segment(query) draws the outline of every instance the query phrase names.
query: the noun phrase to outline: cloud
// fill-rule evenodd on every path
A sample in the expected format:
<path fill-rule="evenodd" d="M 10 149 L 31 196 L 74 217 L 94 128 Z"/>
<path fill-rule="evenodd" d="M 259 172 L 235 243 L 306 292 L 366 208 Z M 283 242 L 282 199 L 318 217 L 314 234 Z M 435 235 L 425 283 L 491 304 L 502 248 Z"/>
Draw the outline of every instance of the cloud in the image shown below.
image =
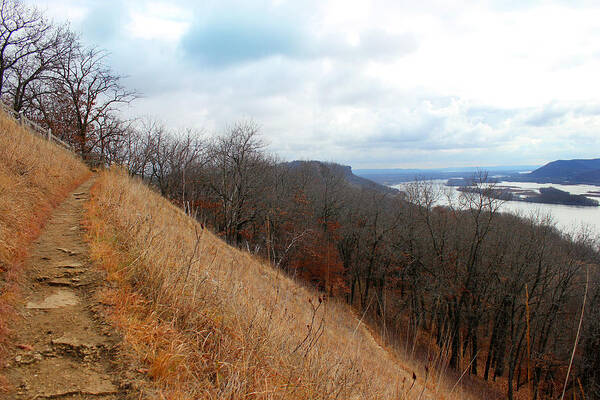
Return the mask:
<path fill-rule="evenodd" d="M 129 19 L 129 12 L 126 6 L 121 1 L 108 0 L 93 4 L 87 11 L 85 16 L 79 25 L 83 36 L 89 41 L 93 43 L 104 43 L 115 40 L 122 36 L 123 31 L 123 27 Z"/>
<path fill-rule="evenodd" d="M 352 35 L 334 30 L 315 29 L 312 22 L 317 16 L 309 14 L 289 14 L 291 10 L 285 7 L 272 8 L 264 5 L 259 7 L 235 9 L 219 7 L 207 16 L 196 20 L 182 38 L 181 47 L 186 58 L 201 66 L 218 67 L 257 61 L 270 57 L 281 56 L 299 60 L 328 59 L 356 62 L 381 61 L 392 60 L 414 52 L 418 47 L 417 39 L 413 34 L 389 32 L 377 27 L 356 31 Z"/>
<path fill-rule="evenodd" d="M 314 43 L 312 48 L 305 53 L 305 56 L 317 58 L 324 57 L 355 62 L 378 61 L 390 61 L 414 52 L 418 47 L 417 39 L 413 34 L 407 33 L 397 34 L 374 28 L 356 34 L 354 40 L 337 33 L 333 33 L 321 38 L 307 38 L 310 42 Z"/>
<path fill-rule="evenodd" d="M 276 55 L 290 55 L 298 52 L 302 46 L 302 34 L 290 24 L 285 21 L 245 14 L 221 16 L 212 20 L 196 24 L 187 32 L 182 41 L 183 50 L 189 58 L 210 66 L 218 66 L 234 64 L 245 61 L 254 60 Z"/>
<path fill-rule="evenodd" d="M 553 102 L 531 110 L 525 118 L 524 123 L 527 125 L 540 128 L 560 126 L 573 121 L 575 119 L 600 117 L 600 104 L 595 103 L 577 104 L 571 104 L 563 102 L 559 102 L 553 101 Z"/>
<path fill-rule="evenodd" d="M 415 2 L 343 0 L 308 0 L 300 2 L 281 0 L 176 0 L 172 2 L 140 0 L 99 2 L 92 0 L 36 0 L 57 19 L 67 14 L 86 42 L 108 48 L 115 71 L 130 77 L 124 81 L 145 95 L 125 111 L 129 116 L 152 115 L 175 127 L 198 127 L 217 134 L 234 121 L 249 118 L 257 122 L 271 150 L 285 159 L 319 159 L 342 162 L 358 167 L 441 167 L 445 166 L 537 163 L 559 158 L 593 157 L 600 146 L 600 104 L 596 101 L 600 88 L 597 72 L 600 66 L 600 32 L 598 24 L 600 9 L 593 1 L 576 4 L 562 0 L 516 2 L 465 0 L 455 4 L 434 0 Z"/>
<path fill-rule="evenodd" d="M 559 107 L 554 104 L 551 104 L 546 106 L 541 109 L 533 111 L 530 116 L 525 119 L 525 124 L 536 127 L 545 127 L 549 126 L 554 125 L 560 122 L 563 118 L 570 110 L 560 107 Z"/>

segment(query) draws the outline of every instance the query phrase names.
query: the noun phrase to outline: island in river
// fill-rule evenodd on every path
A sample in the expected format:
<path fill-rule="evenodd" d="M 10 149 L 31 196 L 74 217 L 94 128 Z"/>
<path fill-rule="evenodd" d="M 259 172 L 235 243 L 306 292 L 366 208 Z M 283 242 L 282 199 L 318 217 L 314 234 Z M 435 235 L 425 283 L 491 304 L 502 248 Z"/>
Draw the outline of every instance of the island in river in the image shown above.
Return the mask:
<path fill-rule="evenodd" d="M 568 192 L 557 189 L 553 187 L 543 187 L 539 189 L 539 193 L 531 190 L 525 190 L 512 186 L 496 186 L 486 189 L 486 195 L 495 198 L 508 201 L 521 201 L 534 203 L 551 204 L 558 204 L 576 206 L 587 206 L 596 207 L 600 205 L 597 200 L 588 198 L 584 195 L 575 195 Z M 474 186 L 458 185 L 454 184 L 449 186 L 460 186 L 457 190 L 464 192 L 475 192 L 481 190 Z"/>
<path fill-rule="evenodd" d="M 501 177 L 487 178 L 487 183 L 494 184 L 493 188 L 488 189 L 488 194 L 493 197 L 504 200 L 522 201 L 535 203 L 568 205 L 577 206 L 598 206 L 600 202 L 590 197 L 598 197 L 598 192 L 591 192 L 584 194 L 574 194 L 552 187 L 541 187 L 537 191 L 527 190 L 514 186 L 503 186 L 499 184 L 503 181 L 549 183 L 568 185 L 585 184 L 600 184 L 600 159 L 577 159 L 573 160 L 559 160 L 551 162 L 529 173 L 512 175 L 507 177 Z M 447 186 L 458 186 L 460 191 L 475 191 L 474 178 L 455 178 L 448 180 Z"/>

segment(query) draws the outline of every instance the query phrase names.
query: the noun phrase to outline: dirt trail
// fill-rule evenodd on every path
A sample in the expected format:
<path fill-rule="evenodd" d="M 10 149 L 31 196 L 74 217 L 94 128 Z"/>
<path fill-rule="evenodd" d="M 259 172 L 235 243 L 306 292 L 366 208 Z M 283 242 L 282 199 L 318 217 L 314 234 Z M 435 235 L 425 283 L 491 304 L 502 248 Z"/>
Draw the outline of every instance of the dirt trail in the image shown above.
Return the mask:
<path fill-rule="evenodd" d="M 98 315 L 99 305 L 94 299 L 93 293 L 100 279 L 99 273 L 90 267 L 82 229 L 83 204 L 89 197 L 89 190 L 92 184 L 90 179 L 68 197 L 54 212 L 44 231 L 35 243 L 27 265 L 26 298 L 20 310 L 22 317 L 15 328 L 14 352 L 7 367 L 3 372 L 14 388 L 13 393 L 0 394 L 0 398 L 13 399 L 41 399 L 48 398 L 71 399 L 123 399 L 128 397 L 126 388 L 113 358 L 119 340 Z"/>

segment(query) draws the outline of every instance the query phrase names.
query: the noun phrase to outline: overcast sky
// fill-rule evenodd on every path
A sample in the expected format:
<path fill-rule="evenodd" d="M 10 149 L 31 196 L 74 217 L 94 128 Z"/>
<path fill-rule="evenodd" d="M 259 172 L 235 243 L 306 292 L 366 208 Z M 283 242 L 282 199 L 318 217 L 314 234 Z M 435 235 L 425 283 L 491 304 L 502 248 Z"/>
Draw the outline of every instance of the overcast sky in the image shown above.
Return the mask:
<path fill-rule="evenodd" d="M 32 2 L 58 22 L 68 20 L 86 43 L 106 48 L 111 54 L 110 63 L 117 72 L 128 76 L 124 83 L 144 95 L 127 110 L 130 115 L 154 117 L 174 127 L 194 127 L 210 133 L 221 133 L 229 123 L 249 119 L 257 122 L 270 149 L 284 159 L 315 159 L 340 162 L 357 168 L 432 167 L 540 164 L 559 158 L 600 158 L 600 1 L 461 1 L 424 0 L 356 1 L 352 0 L 164 1 L 57 0 Z"/>

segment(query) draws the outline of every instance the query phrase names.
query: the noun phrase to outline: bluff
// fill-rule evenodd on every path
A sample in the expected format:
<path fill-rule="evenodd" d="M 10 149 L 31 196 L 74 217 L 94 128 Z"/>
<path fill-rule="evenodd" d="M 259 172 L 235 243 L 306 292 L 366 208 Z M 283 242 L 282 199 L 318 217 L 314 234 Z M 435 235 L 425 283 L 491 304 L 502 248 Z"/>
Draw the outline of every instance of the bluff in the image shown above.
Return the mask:
<path fill-rule="evenodd" d="M 371 189 L 384 193 L 395 194 L 400 192 L 398 190 L 373 181 L 364 177 L 359 176 L 353 173 L 351 166 L 312 160 L 308 161 L 297 160 L 289 162 L 281 164 L 289 168 L 315 168 L 323 172 L 327 171 L 343 178 L 348 184 L 362 188 Z"/>

